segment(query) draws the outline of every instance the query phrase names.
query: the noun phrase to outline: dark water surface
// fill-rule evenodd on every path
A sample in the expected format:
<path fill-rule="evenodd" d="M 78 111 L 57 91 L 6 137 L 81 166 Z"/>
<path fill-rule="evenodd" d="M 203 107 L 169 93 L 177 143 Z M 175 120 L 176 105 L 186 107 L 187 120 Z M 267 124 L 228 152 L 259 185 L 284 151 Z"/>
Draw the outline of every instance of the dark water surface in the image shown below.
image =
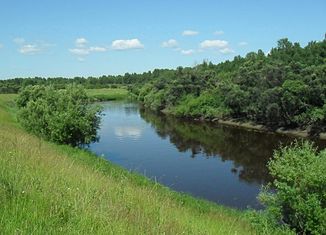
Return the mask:
<path fill-rule="evenodd" d="M 241 209 L 249 207 L 258 209 L 260 206 L 256 198 L 262 185 L 270 180 L 266 167 L 267 162 L 273 152 L 281 143 L 285 145 L 294 140 L 293 138 L 235 128 L 204 123 L 196 123 L 156 114 L 140 108 L 137 104 L 120 102 L 108 102 L 103 104 L 105 117 L 103 115 L 101 128 L 99 132 L 100 138 L 99 142 L 90 145 L 90 150 L 129 170 L 136 171 L 165 185 L 177 191 L 185 192 L 197 197 L 203 198 L 224 205 Z"/>

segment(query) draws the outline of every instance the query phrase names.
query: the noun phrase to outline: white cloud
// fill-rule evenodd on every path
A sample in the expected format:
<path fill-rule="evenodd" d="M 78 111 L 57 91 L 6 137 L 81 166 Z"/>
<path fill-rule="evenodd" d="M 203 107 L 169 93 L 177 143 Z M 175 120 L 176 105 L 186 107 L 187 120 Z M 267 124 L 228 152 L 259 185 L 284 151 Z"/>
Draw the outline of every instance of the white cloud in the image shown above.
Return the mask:
<path fill-rule="evenodd" d="M 15 43 L 19 46 L 18 51 L 20 53 L 26 55 L 33 55 L 41 52 L 50 47 L 55 46 L 54 44 L 50 44 L 43 41 L 38 41 L 31 43 L 32 42 L 27 42 L 24 38 L 20 37 L 16 37 L 18 38 L 14 38 L 13 41 Z"/>
<path fill-rule="evenodd" d="M 194 36 L 199 34 L 199 32 L 198 31 L 190 30 L 184 30 L 182 33 L 183 36 Z"/>
<path fill-rule="evenodd" d="M 89 51 L 92 52 L 103 52 L 107 51 L 107 48 L 105 47 L 93 46 L 95 47 L 89 47 Z"/>
<path fill-rule="evenodd" d="M 228 42 L 224 40 L 204 40 L 204 41 L 200 43 L 200 48 L 205 49 L 220 49 L 227 48 L 228 46 Z"/>
<path fill-rule="evenodd" d="M 219 52 L 223 54 L 231 54 L 235 52 L 230 48 L 222 48 L 224 49 L 220 49 Z"/>
<path fill-rule="evenodd" d="M 194 54 L 196 52 L 192 49 L 188 49 L 190 50 L 181 50 L 181 54 L 189 56 Z"/>
<path fill-rule="evenodd" d="M 41 49 L 38 45 L 34 44 L 25 44 L 27 45 L 22 45 L 20 49 L 19 50 L 20 53 L 25 54 L 31 55 L 41 51 Z"/>
<path fill-rule="evenodd" d="M 85 38 L 77 38 L 75 41 L 75 48 L 69 49 L 69 50 L 73 55 L 77 56 L 78 61 L 84 61 L 86 56 L 94 52 L 105 52 L 109 49 L 107 47 L 93 46 L 87 46 L 88 42 Z"/>
<path fill-rule="evenodd" d="M 136 49 L 140 49 L 144 48 L 144 46 L 139 40 L 139 39 L 134 38 L 136 39 L 119 40 L 117 40 L 113 41 L 111 46 L 113 50 L 123 50 Z"/>
<path fill-rule="evenodd" d="M 174 39 L 169 39 L 168 41 L 164 41 L 162 44 L 162 47 L 169 48 L 176 48 L 178 46 L 178 42 Z"/>
<path fill-rule="evenodd" d="M 0 43 L 0 49 L 3 48 L 3 44 Z"/>
<path fill-rule="evenodd" d="M 73 54 L 80 56 L 84 56 L 89 54 L 90 52 L 88 48 L 72 48 L 74 49 L 69 49 L 69 51 Z"/>
<path fill-rule="evenodd" d="M 240 46 L 247 46 L 248 44 L 249 43 L 243 41 L 238 44 Z"/>
<path fill-rule="evenodd" d="M 216 31 L 215 30 L 214 35 L 223 35 L 224 33 L 224 31 L 220 30 Z"/>
<path fill-rule="evenodd" d="M 235 52 L 229 47 L 229 45 L 228 41 L 222 40 L 203 40 L 199 45 L 200 49 L 203 50 L 209 49 L 218 50 L 220 53 L 225 54 L 230 54 Z"/>
<path fill-rule="evenodd" d="M 77 38 L 75 41 L 76 48 L 77 47 L 85 47 L 88 42 L 85 38 Z"/>

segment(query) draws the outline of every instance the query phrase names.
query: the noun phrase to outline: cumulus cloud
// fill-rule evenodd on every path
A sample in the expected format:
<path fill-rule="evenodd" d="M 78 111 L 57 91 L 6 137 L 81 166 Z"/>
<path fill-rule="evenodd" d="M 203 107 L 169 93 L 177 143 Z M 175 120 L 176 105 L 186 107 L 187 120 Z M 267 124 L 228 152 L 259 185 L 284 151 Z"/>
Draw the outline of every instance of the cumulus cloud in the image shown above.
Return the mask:
<path fill-rule="evenodd" d="M 117 40 L 113 41 L 111 46 L 113 50 L 122 50 L 139 49 L 143 49 L 144 47 L 144 46 L 140 41 L 139 39 L 135 38 L 136 39 Z"/>
<path fill-rule="evenodd" d="M 41 51 L 41 49 L 38 45 L 34 44 L 25 44 L 27 45 L 22 45 L 20 49 L 19 50 L 20 53 L 25 54 L 29 54 L 31 55 Z"/>
<path fill-rule="evenodd" d="M 85 47 L 88 42 L 85 38 L 77 38 L 75 41 L 76 48 L 77 47 Z"/>
<path fill-rule="evenodd" d="M 238 44 L 240 46 L 247 46 L 248 44 L 249 43 L 243 41 Z"/>
<path fill-rule="evenodd" d="M 223 35 L 224 33 L 224 31 L 220 30 L 216 31 L 215 30 L 214 35 Z"/>
<path fill-rule="evenodd" d="M 220 49 L 219 52 L 223 54 L 231 54 L 235 52 L 230 48 L 222 48 L 224 49 Z"/>
<path fill-rule="evenodd" d="M 184 30 L 182 33 L 183 36 L 194 36 L 199 34 L 199 32 L 198 31 L 190 30 Z"/>
<path fill-rule="evenodd" d="M 105 52 L 109 49 L 107 47 L 93 46 L 88 46 L 88 41 L 84 38 L 77 38 L 75 41 L 75 48 L 69 49 L 69 51 L 74 55 L 78 57 L 76 58 L 80 61 L 84 61 L 86 56 L 94 52 Z"/>
<path fill-rule="evenodd" d="M 174 39 L 170 39 L 166 41 L 165 40 L 162 44 L 162 47 L 169 48 L 174 48 L 178 47 L 178 42 Z"/>
<path fill-rule="evenodd" d="M 203 40 L 199 45 L 199 46 L 201 50 L 205 50 L 209 49 L 216 50 L 223 54 L 230 54 L 235 52 L 229 47 L 229 45 L 228 41 L 222 40 Z"/>
<path fill-rule="evenodd" d="M 107 51 L 107 48 L 106 47 L 92 46 L 93 47 L 89 47 L 89 51 L 92 52 L 103 52 Z"/>
<path fill-rule="evenodd" d="M 205 49 L 220 49 L 227 48 L 228 46 L 228 42 L 224 40 L 204 40 L 204 41 L 200 43 L 200 48 Z"/>
<path fill-rule="evenodd" d="M 69 49 L 69 51 L 73 54 L 77 55 L 78 56 L 84 56 L 89 54 L 90 52 L 88 48 L 72 48 L 74 49 Z"/>
<path fill-rule="evenodd" d="M 194 54 L 195 52 L 195 50 L 191 49 L 187 50 L 181 50 L 181 54 L 189 56 Z"/>
<path fill-rule="evenodd" d="M 46 43 L 42 41 L 32 42 L 34 43 L 27 42 L 24 38 L 18 37 L 19 38 L 14 38 L 13 41 L 15 43 L 19 46 L 18 51 L 20 53 L 26 55 L 33 55 L 39 53 L 52 46 L 55 46 L 52 44 Z"/>

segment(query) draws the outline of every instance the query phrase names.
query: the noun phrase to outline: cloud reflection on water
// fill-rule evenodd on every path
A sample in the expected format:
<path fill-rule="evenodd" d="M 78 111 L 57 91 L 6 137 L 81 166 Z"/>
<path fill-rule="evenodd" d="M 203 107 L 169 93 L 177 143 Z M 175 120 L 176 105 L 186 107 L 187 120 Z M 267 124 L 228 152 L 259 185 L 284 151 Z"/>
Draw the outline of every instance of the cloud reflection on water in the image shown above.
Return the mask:
<path fill-rule="evenodd" d="M 122 127 L 120 126 L 116 126 L 118 127 L 114 127 L 114 133 L 119 139 L 130 138 L 134 140 L 138 140 L 142 135 L 142 129 L 138 127 L 134 126 L 126 126 Z"/>

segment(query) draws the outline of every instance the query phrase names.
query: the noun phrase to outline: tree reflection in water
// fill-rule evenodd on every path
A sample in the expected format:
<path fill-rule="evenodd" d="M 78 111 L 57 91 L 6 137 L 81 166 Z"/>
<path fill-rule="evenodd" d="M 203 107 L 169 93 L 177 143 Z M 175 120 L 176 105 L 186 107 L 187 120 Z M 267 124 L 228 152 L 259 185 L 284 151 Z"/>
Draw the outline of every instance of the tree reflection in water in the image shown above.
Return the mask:
<path fill-rule="evenodd" d="M 263 184 L 270 181 L 271 177 L 268 173 L 266 166 L 267 162 L 273 156 L 273 151 L 283 145 L 289 145 L 295 138 L 268 133 L 264 133 L 255 131 L 250 131 L 238 128 L 219 125 L 211 123 L 202 123 L 184 120 L 169 116 L 155 113 L 146 109 L 140 108 L 140 116 L 153 127 L 161 138 L 169 138 L 170 142 L 174 144 L 180 152 L 192 151 L 190 157 L 194 158 L 202 152 L 207 158 L 214 157 L 219 157 L 223 161 L 232 161 L 234 166 L 231 170 L 231 172 L 238 175 L 239 179 L 251 183 Z"/>

